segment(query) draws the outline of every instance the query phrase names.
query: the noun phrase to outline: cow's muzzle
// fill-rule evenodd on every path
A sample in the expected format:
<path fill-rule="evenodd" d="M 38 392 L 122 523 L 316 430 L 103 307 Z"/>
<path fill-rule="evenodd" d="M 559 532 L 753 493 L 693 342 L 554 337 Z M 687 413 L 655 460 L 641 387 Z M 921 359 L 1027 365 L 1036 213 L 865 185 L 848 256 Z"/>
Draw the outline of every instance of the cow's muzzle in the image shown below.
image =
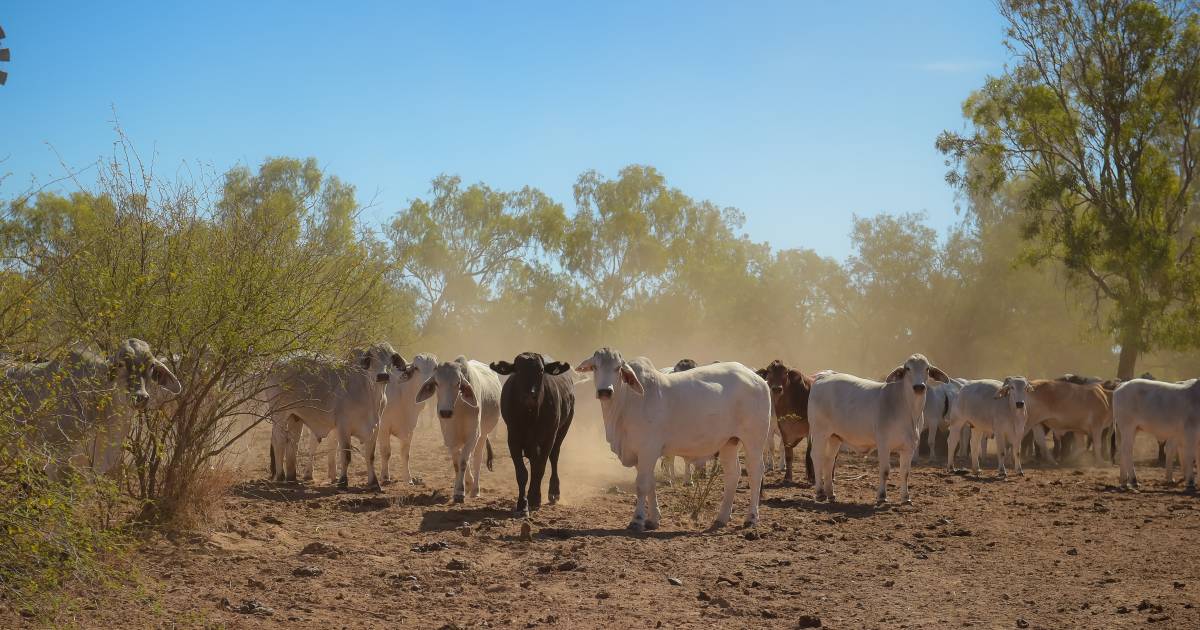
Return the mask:
<path fill-rule="evenodd" d="M 135 392 L 131 394 L 131 400 L 133 405 L 138 409 L 142 409 L 148 404 L 150 396 L 144 391 L 139 392 Z"/>
<path fill-rule="evenodd" d="M 914 393 L 922 394 L 926 391 L 926 384 L 914 384 L 913 389 Z"/>
<path fill-rule="evenodd" d="M 1015 401 L 1015 406 L 1019 409 L 1023 409 L 1025 406 L 1025 402 L 1023 401 L 1017 401 L 1016 403 Z"/>
<path fill-rule="evenodd" d="M 597 398 L 603 400 L 607 400 L 611 399 L 614 391 L 614 387 L 611 386 L 603 388 L 597 389 Z"/>
<path fill-rule="evenodd" d="M 448 410 L 438 409 L 438 415 L 443 419 L 447 419 L 451 418 L 453 414 L 453 410 Z"/>
<path fill-rule="evenodd" d="M 390 380 L 390 373 L 378 373 L 376 376 L 376 381 L 379 383 L 388 383 Z"/>
<path fill-rule="evenodd" d="M 777 394 L 782 392 L 783 390 L 783 386 L 781 385 L 777 385 L 770 388 L 772 392 L 773 393 Z"/>

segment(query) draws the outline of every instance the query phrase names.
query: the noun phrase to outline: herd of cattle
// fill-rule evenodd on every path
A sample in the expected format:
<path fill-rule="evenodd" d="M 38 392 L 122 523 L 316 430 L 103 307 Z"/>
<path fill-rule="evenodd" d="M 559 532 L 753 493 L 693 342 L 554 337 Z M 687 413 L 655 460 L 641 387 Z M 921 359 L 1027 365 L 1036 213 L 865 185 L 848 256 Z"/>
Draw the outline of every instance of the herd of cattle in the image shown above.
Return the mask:
<path fill-rule="evenodd" d="M 879 381 L 830 371 L 805 374 L 776 360 L 757 372 L 735 361 L 700 365 L 686 359 L 660 371 L 645 357 L 626 360 L 618 350 L 601 348 L 575 366 L 530 352 L 487 364 L 461 357 L 445 363 L 426 353 L 407 360 L 385 342 L 352 353 L 349 361 L 309 354 L 292 357 L 265 375 L 257 415 L 271 420 L 271 476 L 278 481 L 296 481 L 299 441 L 307 434 L 313 447 L 332 436 L 337 449 L 327 449 L 329 477 L 346 487 L 353 437 L 360 442 L 370 488 L 388 480 L 392 436 L 400 438 L 400 482 L 412 482 L 408 455 L 420 414 L 431 398 L 454 471 L 453 501 L 478 496 L 482 463 L 492 470 L 492 435 L 503 417 L 518 488 L 516 515 L 539 508 L 547 461 L 551 468 L 547 499 L 552 505 L 560 498 L 559 455 L 575 414 L 575 387 L 593 384 L 609 446 L 624 466 L 636 468 L 636 504 L 630 529 L 655 529 L 661 521 L 654 478 L 660 463 L 673 475 L 675 456 L 683 459 L 689 472 L 715 458 L 723 471 L 724 493 L 714 526 L 728 524 L 743 465 L 750 482 L 746 524 L 756 524 L 764 469 L 776 465 L 775 436 L 782 441 L 784 480 L 792 480 L 793 449 L 807 437 L 806 472 L 819 500 L 834 501 L 834 464 L 841 450 L 879 453 L 878 503 L 885 502 L 893 452 L 898 456 L 900 500 L 909 502 L 909 472 L 925 435 L 930 458 L 936 457 L 939 436 L 946 436 L 946 465 L 952 469 L 962 436 L 969 436 L 968 456 L 976 473 L 988 439 L 994 439 L 1000 476 L 1007 474 L 1006 460 L 1021 475 L 1022 442 L 1032 442 L 1039 455 L 1053 461 L 1045 436 L 1054 436 L 1056 450 L 1071 433 L 1084 435 L 1097 463 L 1118 444 L 1121 486 L 1138 486 L 1133 464 L 1134 437 L 1140 430 L 1155 436 L 1171 462 L 1177 454 L 1189 492 L 1195 488 L 1195 459 L 1200 440 L 1200 380 L 1166 383 L 1143 377 L 1125 382 L 1067 375 L 1056 379 L 953 379 L 921 354 L 913 354 Z M 169 401 L 183 386 L 144 341 L 128 338 L 110 358 L 75 350 L 59 360 L 32 363 L 1 357 L 4 409 L 55 453 L 45 467 L 53 477 L 63 465 L 83 462 L 102 473 L 119 465 L 135 412 Z M 88 387 L 111 393 L 107 405 L 84 405 Z M 312 478 L 311 458 L 302 476 Z M 383 458 L 376 477 L 376 452 Z"/>

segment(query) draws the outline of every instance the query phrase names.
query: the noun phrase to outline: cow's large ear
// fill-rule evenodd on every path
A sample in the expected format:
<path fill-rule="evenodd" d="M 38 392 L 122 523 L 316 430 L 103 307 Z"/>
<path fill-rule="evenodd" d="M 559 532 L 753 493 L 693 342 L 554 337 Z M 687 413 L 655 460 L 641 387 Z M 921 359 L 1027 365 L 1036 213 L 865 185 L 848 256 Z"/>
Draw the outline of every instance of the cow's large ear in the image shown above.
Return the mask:
<path fill-rule="evenodd" d="M 803 374 L 799 371 L 794 369 L 789 369 L 786 374 L 786 381 L 789 383 L 800 382 L 804 382 L 804 378 Z"/>
<path fill-rule="evenodd" d="M 513 373 L 514 367 L 511 363 L 502 360 L 490 363 L 489 366 L 493 371 L 501 375 L 509 375 Z"/>
<path fill-rule="evenodd" d="M 584 372 L 590 372 L 595 370 L 595 365 L 594 358 L 590 357 L 576 365 L 575 371 L 583 373 Z"/>
<path fill-rule="evenodd" d="M 398 353 L 393 353 L 391 358 L 392 364 L 395 369 L 403 371 L 407 368 L 407 363 L 405 359 Z"/>
<path fill-rule="evenodd" d="M 903 365 L 901 365 L 896 368 L 885 378 L 885 382 L 894 382 L 902 379 L 907 368 Z"/>
<path fill-rule="evenodd" d="M 401 370 L 399 374 L 400 381 L 403 382 L 410 380 L 418 368 L 415 364 L 409 364 Z"/>
<path fill-rule="evenodd" d="M 545 373 L 551 375 L 560 375 L 570 370 L 571 367 L 569 363 L 561 361 L 554 361 L 545 365 L 544 370 Z"/>
<path fill-rule="evenodd" d="M 768 370 L 765 368 L 755 370 L 757 375 L 764 380 L 767 380 L 768 374 Z"/>
<path fill-rule="evenodd" d="M 928 368 L 929 377 L 943 383 L 947 383 L 950 381 L 950 377 L 942 370 L 936 366 L 930 365 Z"/>
<path fill-rule="evenodd" d="M 621 366 L 620 371 L 622 380 L 640 395 L 644 395 L 644 388 L 637 376 L 630 366 L 626 363 Z"/>
<path fill-rule="evenodd" d="M 422 386 L 418 392 L 414 402 L 422 402 L 433 396 L 437 388 L 437 384 L 433 377 L 430 377 Z"/>
<path fill-rule="evenodd" d="M 999 388 L 993 398 L 999 399 L 1007 396 L 1011 390 L 1011 386 L 1009 383 L 1005 383 L 1001 388 Z"/>
<path fill-rule="evenodd" d="M 158 360 L 154 360 L 150 369 L 150 375 L 151 379 L 170 393 L 177 396 L 183 390 L 180 382 L 174 374 L 167 368 L 165 364 Z"/>
<path fill-rule="evenodd" d="M 461 397 L 465 403 L 472 407 L 478 407 L 478 403 L 472 385 L 465 379 L 461 379 L 459 391 Z"/>

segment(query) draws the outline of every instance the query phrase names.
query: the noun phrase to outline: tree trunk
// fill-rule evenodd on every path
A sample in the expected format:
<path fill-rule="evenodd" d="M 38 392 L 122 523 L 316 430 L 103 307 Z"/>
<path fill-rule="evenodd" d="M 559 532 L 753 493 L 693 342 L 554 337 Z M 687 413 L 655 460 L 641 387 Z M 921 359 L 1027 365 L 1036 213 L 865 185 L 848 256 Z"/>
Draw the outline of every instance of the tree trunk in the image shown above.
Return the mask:
<path fill-rule="evenodd" d="M 1136 340 L 1135 336 L 1131 335 L 1125 335 L 1122 341 L 1117 371 L 1117 378 L 1124 380 L 1128 380 L 1134 378 L 1136 364 L 1140 351 L 1140 345 Z"/>

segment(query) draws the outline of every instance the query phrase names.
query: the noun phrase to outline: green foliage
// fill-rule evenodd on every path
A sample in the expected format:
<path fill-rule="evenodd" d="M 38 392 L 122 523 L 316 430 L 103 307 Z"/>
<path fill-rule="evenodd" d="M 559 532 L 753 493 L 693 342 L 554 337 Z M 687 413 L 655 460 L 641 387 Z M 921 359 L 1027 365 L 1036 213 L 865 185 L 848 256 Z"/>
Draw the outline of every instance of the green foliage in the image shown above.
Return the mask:
<path fill-rule="evenodd" d="M 1119 376 L 1132 377 L 1139 353 L 1158 348 L 1189 348 L 1200 344 L 1193 322 L 1198 309 L 1195 192 L 1196 165 L 1200 155 L 1194 136 L 1200 120 L 1200 21 L 1194 3 L 1130 0 L 1007 0 L 999 5 L 1009 25 L 1007 43 L 1018 62 L 1002 76 L 992 78 L 963 105 L 974 130 L 969 135 L 942 133 L 937 145 L 958 166 L 948 179 L 980 196 L 996 191 L 1008 181 L 1022 182 L 1018 202 L 1029 261 L 1055 260 L 1061 262 L 1076 283 L 1091 287 L 1097 308 L 1106 328 L 1122 348 Z"/>

